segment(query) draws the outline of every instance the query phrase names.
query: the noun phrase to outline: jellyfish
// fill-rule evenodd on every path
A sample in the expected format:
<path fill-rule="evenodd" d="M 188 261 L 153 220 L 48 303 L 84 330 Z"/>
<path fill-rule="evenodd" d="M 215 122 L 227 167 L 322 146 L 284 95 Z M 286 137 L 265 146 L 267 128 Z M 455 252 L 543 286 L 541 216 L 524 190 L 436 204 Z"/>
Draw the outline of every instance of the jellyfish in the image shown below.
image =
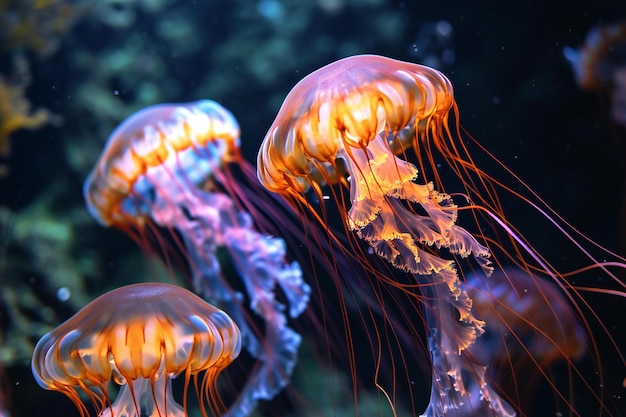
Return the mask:
<path fill-rule="evenodd" d="M 521 383 L 537 387 L 537 376 L 549 372 L 552 365 L 562 362 L 572 365 L 583 357 L 588 346 L 588 337 L 579 315 L 571 303 L 560 289 L 549 280 L 536 277 L 527 271 L 515 267 L 504 270 L 497 269 L 489 278 L 477 272 L 468 275 L 462 285 L 466 288 L 473 302 L 473 308 L 478 316 L 488 324 L 484 333 L 469 349 L 479 363 L 489 366 L 489 379 L 494 380 L 502 379 L 510 384 Z M 480 395 L 469 396 L 472 402 L 467 408 L 479 412 L 481 405 L 476 401 Z M 528 392 L 524 401 L 530 403 L 530 399 L 534 393 Z M 482 413 L 489 415 L 486 409 Z"/>
<path fill-rule="evenodd" d="M 84 392 L 102 417 L 140 416 L 159 417 L 168 416 L 187 417 L 187 388 L 192 378 L 199 398 L 202 415 L 208 416 L 207 403 L 212 412 L 220 412 L 223 406 L 220 402 L 217 386 L 217 377 L 239 354 L 241 347 L 241 335 L 234 321 L 225 313 L 194 294 L 178 286 L 161 283 L 141 283 L 115 289 L 97 298 L 68 320 L 42 337 L 35 347 L 32 363 L 33 376 L 42 388 L 61 392 L 69 397 L 76 405 L 82 416 L 88 416 L 88 409 L 81 401 L 79 393 Z M 185 399 L 182 406 L 177 403 L 172 392 L 172 379 L 184 374 L 185 388 Z M 109 385 L 112 381 L 121 386 L 115 400 L 111 402 Z"/>
<path fill-rule="evenodd" d="M 626 21 L 620 21 L 592 28 L 587 35 L 584 44 L 577 49 L 570 47 L 564 48 L 564 54 L 572 66 L 576 82 L 582 90 L 594 92 L 599 99 L 600 109 L 604 120 L 609 127 L 608 134 L 599 134 L 597 138 L 605 140 L 610 138 L 613 142 L 613 150 L 621 162 L 621 179 L 622 189 L 621 214 L 619 228 L 620 248 L 622 253 L 626 253 L 626 170 L 624 162 L 626 158 L 626 66 L 624 62 L 624 56 L 626 52 Z M 594 108 L 599 103 L 594 102 Z"/>
<path fill-rule="evenodd" d="M 9 408 L 10 410 L 8 383 L 8 379 L 4 370 L 4 366 L 0 365 L 0 417 L 10 417 Z"/>
<path fill-rule="evenodd" d="M 487 279 L 478 273 L 467 276 L 464 284 L 472 298 L 474 310 L 486 322 L 491 323 L 487 331 L 499 336 L 493 344 L 491 357 L 496 356 L 501 342 L 506 343 L 508 351 L 515 350 L 529 351 L 540 362 L 552 363 L 559 358 L 577 359 L 583 355 L 587 344 L 587 336 L 578 314 L 558 287 L 548 280 L 538 278 L 521 269 L 512 268 L 505 270 L 498 270 Z"/>
<path fill-rule="evenodd" d="M 563 51 L 565 56 L 572 66 L 577 83 L 581 89 L 601 92 L 610 94 L 610 115 L 612 120 L 619 125 L 626 128 L 626 94 L 625 89 L 626 85 L 626 70 L 623 63 L 624 47 L 626 36 L 626 22 L 622 21 L 593 28 L 588 34 L 583 45 L 578 50 L 567 46 Z"/>
<path fill-rule="evenodd" d="M 462 135 L 452 84 L 440 71 L 424 66 L 373 55 L 359 55 L 342 59 L 315 71 L 301 80 L 286 97 L 260 148 L 257 161 L 258 178 L 267 189 L 281 195 L 298 211 L 307 227 L 327 227 L 333 218 L 330 202 L 334 202 L 350 242 L 345 251 L 363 263 L 368 264 L 373 253 L 413 278 L 420 290 L 427 332 L 432 374 L 431 397 L 423 416 L 467 415 L 468 404 L 478 404 L 476 415 L 484 408 L 493 416 L 514 416 L 524 405 L 501 396 L 485 377 L 488 365 L 469 350 L 489 325 L 474 309 L 471 297 L 463 283 L 464 276 L 474 271 L 487 278 L 495 267 L 518 267 L 526 271 L 534 270 L 552 279 L 580 313 L 589 306 L 582 295 L 588 290 L 623 297 L 625 285 L 617 279 L 612 269 L 625 269 L 624 259 L 596 244 L 570 225 L 513 173 L 490 154 L 471 135 Z M 562 274 L 533 246 L 506 217 L 501 200 L 502 195 L 512 196 L 565 237 L 590 265 Z M 565 277 L 595 269 L 608 277 L 609 287 L 601 289 L 588 289 L 570 284 Z M 470 144 L 489 157 L 515 185 L 510 186 L 483 171 L 475 162 L 469 151 Z M 461 188 L 453 193 L 447 192 L 443 173 L 450 174 Z M 575 413 L 571 398 L 559 392 L 556 396 Z M 622 365 L 624 360 L 609 331 L 604 327 Z M 592 397 L 605 409 L 603 394 L 592 391 Z M 592 250 L 596 250 L 615 261 L 598 261 Z M 393 273 L 375 278 L 392 286 Z M 590 310 L 591 317 L 602 325 L 600 318 Z M 590 324 L 585 319 L 583 326 L 590 333 Z M 596 350 L 595 361 L 601 363 Z"/>
<path fill-rule="evenodd" d="M 245 194 L 247 190 L 229 169 L 229 165 L 237 165 L 254 176 L 254 170 L 247 165 L 239 153 L 239 126 L 230 112 L 214 101 L 202 100 L 190 103 L 153 105 L 132 115 L 111 134 L 98 162 L 84 184 L 84 194 L 90 214 L 101 224 L 124 230 L 141 243 L 152 241 L 163 242 L 158 230 L 173 231 L 173 239 L 181 244 L 190 268 L 193 288 L 211 303 L 226 311 L 240 328 L 243 348 L 258 361 L 229 409 L 230 416 L 245 416 L 251 413 L 259 399 L 269 400 L 287 385 L 296 362 L 301 337 L 287 324 L 288 318 L 297 318 L 307 307 L 310 289 L 303 280 L 300 266 L 297 261 L 287 262 L 285 240 L 259 231 L 246 207 L 259 207 L 263 200 L 262 196 L 254 195 L 256 206 L 250 205 Z M 233 268 L 243 284 L 243 291 L 231 277 L 224 268 Z M 254 314 L 247 313 L 246 303 Z"/>

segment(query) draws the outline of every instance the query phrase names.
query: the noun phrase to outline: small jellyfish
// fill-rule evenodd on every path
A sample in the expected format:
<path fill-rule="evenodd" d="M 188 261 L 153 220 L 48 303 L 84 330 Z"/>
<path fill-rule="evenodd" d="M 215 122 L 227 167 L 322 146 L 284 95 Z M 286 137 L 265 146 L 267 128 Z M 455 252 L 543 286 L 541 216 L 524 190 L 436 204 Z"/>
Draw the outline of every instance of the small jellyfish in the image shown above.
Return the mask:
<path fill-rule="evenodd" d="M 489 279 L 480 274 L 470 274 L 464 284 L 473 301 L 473 307 L 479 317 L 489 324 L 485 335 L 476 344 L 484 345 L 487 339 L 491 339 L 491 347 L 487 350 L 483 345 L 482 351 L 487 353 L 487 357 L 494 357 L 506 352 L 516 352 L 515 356 L 522 357 L 527 352 L 540 364 L 549 364 L 557 360 L 575 360 L 583 355 L 587 346 L 587 336 L 580 318 L 571 303 L 553 282 L 535 277 L 530 272 L 515 268 L 504 270 L 496 270 Z"/>
<path fill-rule="evenodd" d="M 303 280 L 299 263 L 286 261 L 286 241 L 257 229 L 253 218 L 247 210 L 265 210 L 269 216 L 271 210 L 261 194 L 247 195 L 253 182 L 246 184 L 229 169 L 232 164 L 241 168 L 240 177 L 254 178 L 254 169 L 245 162 L 239 152 L 239 126 L 230 112 L 214 101 L 204 100 L 190 103 L 153 105 L 132 115 L 112 133 L 98 162 L 84 184 L 84 196 L 90 213 L 100 224 L 124 230 L 141 243 L 162 242 L 161 230 L 172 231 L 172 237 L 183 250 L 191 272 L 194 289 L 210 302 L 225 310 L 237 324 L 241 331 L 244 350 L 258 361 L 248 375 L 245 387 L 237 392 L 238 397 L 229 408 L 230 416 L 245 416 L 251 413 L 259 399 L 271 399 L 287 385 L 297 358 L 301 336 L 289 327 L 287 314 L 292 318 L 299 316 L 307 307 L 310 289 Z M 231 277 L 233 268 L 244 286 L 237 284 Z M 247 304 L 254 314 L 248 313 Z M 269 227 L 265 220 L 262 227 Z"/>
<path fill-rule="evenodd" d="M 576 82 L 582 90 L 593 92 L 599 100 L 590 101 L 587 111 L 599 106 L 605 123 L 609 127 L 608 132 L 602 132 L 597 135 L 598 140 L 613 140 L 608 152 L 614 152 L 621 163 L 621 172 L 622 194 L 620 223 L 617 231 L 619 235 L 621 253 L 626 253 L 626 78 L 626 21 L 622 20 L 592 28 L 586 36 L 585 43 L 576 49 L 569 47 L 564 48 L 564 55 L 570 63 L 574 72 Z M 605 143 L 596 143 L 598 147 L 605 147 Z"/>
<path fill-rule="evenodd" d="M 476 314 L 487 323 L 484 334 L 468 349 L 479 363 L 489 367 L 489 378 L 499 382 L 500 389 L 505 392 L 514 392 L 514 384 L 523 384 L 536 387 L 515 395 L 524 395 L 522 401 L 531 405 L 533 396 L 538 394 L 538 377 L 550 371 L 553 364 L 564 363 L 573 367 L 573 363 L 583 357 L 588 347 L 588 338 L 582 321 L 573 305 L 553 282 L 536 277 L 530 272 L 515 268 L 504 270 L 497 270 L 488 278 L 479 273 L 470 274 L 463 285 L 471 296 Z M 471 400 L 465 407 L 465 411 L 488 416 L 488 411 L 476 400 L 481 396 L 477 393 L 470 396 Z"/>
<path fill-rule="evenodd" d="M 42 337 L 35 347 L 32 363 L 33 375 L 42 388 L 61 392 L 69 397 L 76 405 L 82 416 L 88 416 L 88 410 L 80 398 L 80 391 L 84 392 L 102 417 L 165 417 L 184 417 L 188 416 L 186 398 L 189 382 L 193 379 L 199 399 L 202 416 L 208 416 L 207 404 L 212 412 L 223 413 L 216 382 L 218 375 L 239 355 L 241 344 L 240 332 L 232 319 L 226 314 L 185 289 L 172 285 L 160 283 L 143 283 L 118 288 L 99 297 L 61 325 Z M 174 399 L 171 386 L 172 379 L 184 374 L 185 398 L 182 408 Z M 112 381 L 121 386 L 116 399 L 111 403 L 109 385 Z"/>
<path fill-rule="evenodd" d="M 591 290 L 623 296 L 625 286 L 609 268 L 625 269 L 624 259 L 596 244 L 566 222 L 513 173 L 484 149 L 474 138 L 462 136 L 451 82 L 440 72 L 425 66 L 372 55 L 360 55 L 341 59 L 313 72 L 300 81 L 289 93 L 265 137 L 258 155 L 257 177 L 268 190 L 281 194 L 298 211 L 307 226 L 328 228 L 333 218 L 330 202 L 335 202 L 350 242 L 345 251 L 364 264 L 370 263 L 372 251 L 396 268 L 409 274 L 420 289 L 432 368 L 431 399 L 424 416 L 454 415 L 469 402 L 479 401 L 493 416 L 512 416 L 525 405 L 501 397 L 486 378 L 487 366 L 468 350 L 485 330 L 485 323 L 473 308 L 471 296 L 462 282 L 463 277 L 473 271 L 488 277 L 494 267 L 517 266 L 525 270 L 535 270 L 553 280 L 578 309 L 591 309 L 583 296 L 585 289 L 571 285 L 565 276 L 595 269 L 607 276 L 608 287 Z M 501 200 L 503 195 L 512 196 L 569 243 L 589 265 L 562 274 L 507 220 Z M 514 182 L 513 187 L 487 174 L 475 164 L 469 146 L 476 147 L 501 168 L 503 176 Z M 623 365 L 624 361 L 610 332 L 592 310 L 589 317 L 602 325 Z M 603 397 L 586 383 L 592 397 L 605 409 Z M 462 188 L 453 194 L 446 191 L 447 183 L 457 184 Z M 613 261 L 601 262 L 591 252 L 597 251 Z M 574 410 L 571 398 L 565 398 L 565 407 Z M 586 320 L 583 325 L 588 333 L 591 326 Z M 377 276 L 389 284 L 390 278 Z M 596 351 L 595 362 L 602 362 Z M 444 173 L 454 178 L 444 180 Z"/>

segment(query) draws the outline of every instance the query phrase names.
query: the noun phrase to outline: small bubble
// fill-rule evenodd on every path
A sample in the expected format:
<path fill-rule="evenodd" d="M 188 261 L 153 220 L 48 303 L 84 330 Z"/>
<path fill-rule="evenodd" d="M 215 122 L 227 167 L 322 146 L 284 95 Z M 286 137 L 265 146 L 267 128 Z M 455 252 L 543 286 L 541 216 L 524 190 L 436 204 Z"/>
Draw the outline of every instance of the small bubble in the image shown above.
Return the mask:
<path fill-rule="evenodd" d="M 274 0 L 262 0 L 257 3 L 257 12 L 269 20 L 278 21 L 282 19 L 284 15 L 284 10 L 282 5 L 278 1 Z"/>
<path fill-rule="evenodd" d="M 68 300 L 70 298 L 71 294 L 70 290 L 66 287 L 60 287 L 57 291 L 57 297 L 60 301 L 64 302 Z"/>
<path fill-rule="evenodd" d="M 451 49 L 445 49 L 442 53 L 442 54 L 441 58 L 444 63 L 449 65 L 454 63 L 455 59 L 455 54 L 453 50 Z"/>
<path fill-rule="evenodd" d="M 449 37 L 451 34 L 453 30 L 452 25 L 448 22 L 444 20 L 441 20 L 436 23 L 435 29 L 438 34 L 443 37 Z"/>

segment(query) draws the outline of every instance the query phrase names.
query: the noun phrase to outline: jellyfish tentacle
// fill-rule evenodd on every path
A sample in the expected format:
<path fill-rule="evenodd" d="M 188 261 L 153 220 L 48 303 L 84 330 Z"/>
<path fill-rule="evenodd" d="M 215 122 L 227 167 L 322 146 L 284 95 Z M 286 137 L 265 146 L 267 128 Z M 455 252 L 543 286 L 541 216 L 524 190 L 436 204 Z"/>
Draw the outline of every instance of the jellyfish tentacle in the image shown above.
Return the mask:
<path fill-rule="evenodd" d="M 377 152 L 349 152 L 352 156 L 348 157 L 339 152 L 339 156 L 347 160 L 346 168 L 350 175 L 351 190 L 356 189 L 361 190 L 353 200 L 353 206 L 367 199 L 374 207 L 367 223 L 350 222 L 352 208 L 348 211 L 349 227 L 356 231 L 358 236 L 368 242 L 377 253 L 397 267 L 416 275 L 416 280 L 421 281 L 420 275 L 427 275 L 435 282 L 444 283 L 449 291 L 447 295 L 440 291 L 436 295 L 450 299 L 456 306 L 461 320 L 468 329 L 452 326 L 457 329 L 461 335 L 450 341 L 442 352 L 448 361 L 457 361 L 450 355 L 460 355 L 462 350 L 469 346 L 482 331 L 484 323 L 473 315 L 469 294 L 461 286 L 453 261 L 428 252 L 422 245 L 444 248 L 463 257 L 473 254 L 487 274 L 491 272 L 488 262 L 489 250 L 478 242 L 472 235 L 456 224 L 457 214 L 456 207 L 447 195 L 435 192 L 431 186 L 422 185 L 419 193 L 411 194 L 411 203 L 420 204 L 426 214 L 421 216 L 416 210 L 404 207 L 401 201 L 406 199 L 399 190 L 403 190 L 406 183 L 417 185 L 413 182 L 418 170 L 410 163 L 401 161 L 390 150 L 384 132 L 371 141 Z M 382 169 L 378 165 L 381 160 L 387 160 L 386 175 L 381 178 L 375 172 Z M 458 304 L 459 299 L 469 301 Z"/>
<path fill-rule="evenodd" d="M 116 398 L 112 405 L 101 412 L 98 417 L 134 416 L 159 417 L 165 416 L 172 417 L 186 417 L 185 410 L 175 400 L 172 393 L 171 380 L 167 375 L 162 375 L 154 381 L 144 378 L 139 378 L 132 383 L 133 387 L 131 391 L 129 384 L 122 385 Z M 144 393 L 137 399 L 133 391 Z M 152 392 L 154 395 L 154 399 L 149 395 L 145 395 Z M 140 410 L 138 414 L 136 408 Z"/>
<path fill-rule="evenodd" d="M 503 399 L 495 391 L 486 381 L 486 373 L 488 366 L 479 362 L 474 355 L 467 354 L 477 339 L 484 331 L 483 325 L 469 325 L 461 319 L 457 319 L 457 312 L 461 311 L 459 304 L 472 302 L 465 290 L 456 303 L 450 303 L 446 297 L 447 287 L 441 284 L 434 285 L 424 286 L 424 312 L 429 335 L 429 347 L 432 365 L 432 384 L 429 404 L 422 417 L 434 417 L 450 415 L 459 416 L 490 415 L 501 417 L 514 417 L 516 414 L 512 407 Z M 433 277 L 420 276 L 419 279 L 426 284 L 433 281 Z M 486 409 L 490 410 L 487 414 Z"/>

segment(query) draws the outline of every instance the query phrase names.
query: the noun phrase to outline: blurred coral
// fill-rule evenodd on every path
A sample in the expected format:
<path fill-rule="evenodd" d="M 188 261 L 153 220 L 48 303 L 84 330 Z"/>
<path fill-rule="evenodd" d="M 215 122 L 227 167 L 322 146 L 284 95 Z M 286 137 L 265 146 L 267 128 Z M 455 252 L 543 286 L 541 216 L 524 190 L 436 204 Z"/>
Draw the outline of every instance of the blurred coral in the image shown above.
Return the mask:
<path fill-rule="evenodd" d="M 47 211 L 50 201 L 43 200 L 17 214 L 6 207 L 0 205 L 0 229 L 7 232 L 1 237 L 12 245 L 3 249 L 0 264 L 0 316 L 2 320 L 0 324 L 0 363 L 7 367 L 17 363 L 27 363 L 35 342 L 44 333 L 52 329 L 60 318 L 78 311 L 90 298 L 86 293 L 81 275 L 85 272 L 72 256 L 72 245 L 75 222 L 63 221 Z"/>
<path fill-rule="evenodd" d="M 25 96 L 25 91 L 31 81 L 30 73 L 28 63 L 22 55 L 15 55 L 13 61 L 13 70 L 8 79 L 0 75 L 0 156 L 8 156 L 10 152 L 10 137 L 13 132 L 22 129 L 38 129 L 55 118 L 47 109 L 38 109 L 33 112 L 31 110 L 31 104 Z M 0 177 L 6 173 L 6 168 L 0 163 Z"/>
<path fill-rule="evenodd" d="M 32 51 L 41 57 L 48 57 L 57 50 L 63 37 L 72 27 L 85 8 L 80 2 L 57 0 L 0 0 L 0 37 L 4 49 L 10 51 L 22 49 Z"/>

